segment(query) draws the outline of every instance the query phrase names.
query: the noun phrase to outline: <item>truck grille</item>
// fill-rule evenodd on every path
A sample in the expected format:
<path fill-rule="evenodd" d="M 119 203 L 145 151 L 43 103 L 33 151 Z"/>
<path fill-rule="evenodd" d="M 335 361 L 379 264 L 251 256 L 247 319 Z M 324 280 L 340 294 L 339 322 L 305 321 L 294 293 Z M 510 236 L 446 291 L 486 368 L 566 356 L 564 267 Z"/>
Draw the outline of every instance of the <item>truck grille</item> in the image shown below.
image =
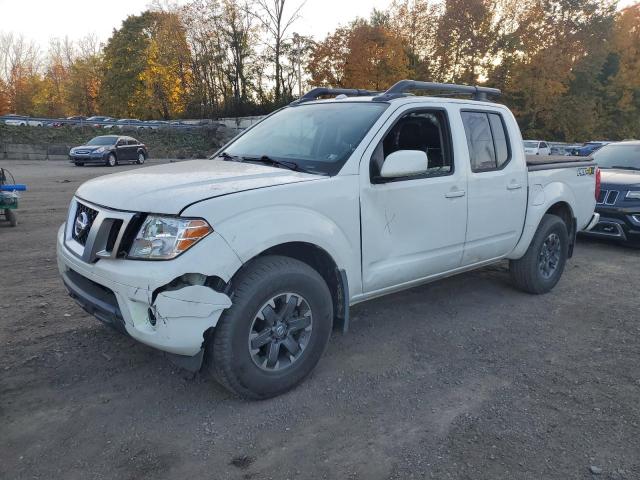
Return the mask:
<path fill-rule="evenodd" d="M 76 199 L 70 208 L 65 231 L 65 242 L 68 248 L 85 262 L 92 263 L 102 258 L 117 258 L 127 251 L 131 241 L 144 219 L 144 215 L 132 212 L 116 211 L 97 206 L 90 207 L 81 201 Z"/>
<path fill-rule="evenodd" d="M 620 192 L 613 190 L 601 190 L 596 203 L 602 205 L 614 205 L 618 198 Z"/>
<path fill-rule="evenodd" d="M 85 246 L 92 225 L 98 214 L 97 211 L 81 203 L 78 203 L 72 229 L 72 238 L 82 245 Z M 84 225 L 84 229 L 80 227 Z"/>

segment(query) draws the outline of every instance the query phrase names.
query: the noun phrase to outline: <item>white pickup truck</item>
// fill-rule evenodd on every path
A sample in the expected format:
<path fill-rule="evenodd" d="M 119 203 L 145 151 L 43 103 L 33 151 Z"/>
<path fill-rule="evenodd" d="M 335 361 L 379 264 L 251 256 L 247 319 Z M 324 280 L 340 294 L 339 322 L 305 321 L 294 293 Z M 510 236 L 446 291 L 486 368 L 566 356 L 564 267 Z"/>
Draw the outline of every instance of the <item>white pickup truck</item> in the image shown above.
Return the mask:
<path fill-rule="evenodd" d="M 167 164 L 99 177 L 82 185 L 72 199 L 66 223 L 59 229 L 57 245 L 59 269 L 70 295 L 90 313 L 141 342 L 169 353 L 181 365 L 196 371 L 202 367 L 232 391 L 249 398 L 264 398 L 280 394 L 300 382 L 316 365 L 324 351 L 333 328 L 348 328 L 349 305 L 507 259 L 514 284 L 526 292 L 543 293 L 555 287 L 572 252 L 577 231 L 596 224 L 597 168 L 590 160 L 541 157 L 528 166 L 518 125 L 507 107 L 487 101 L 487 96 L 500 94 L 495 89 L 405 80 L 383 93 L 342 89 L 314 89 L 299 100 L 275 112 L 225 145 L 212 159 Z M 472 95 L 472 99 L 409 95 L 410 91 Z"/>

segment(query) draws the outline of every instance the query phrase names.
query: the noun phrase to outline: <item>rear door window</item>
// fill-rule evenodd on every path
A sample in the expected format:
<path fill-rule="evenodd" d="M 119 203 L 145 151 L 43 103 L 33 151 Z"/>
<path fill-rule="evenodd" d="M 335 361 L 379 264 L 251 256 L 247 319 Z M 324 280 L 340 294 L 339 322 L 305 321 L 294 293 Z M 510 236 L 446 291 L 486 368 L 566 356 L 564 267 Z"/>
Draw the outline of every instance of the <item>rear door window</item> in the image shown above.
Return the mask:
<path fill-rule="evenodd" d="M 461 113 L 465 131 L 470 158 L 471 168 L 473 172 L 479 172 L 495 170 L 503 167 L 510 160 L 510 155 L 508 139 L 502 118 L 500 114 L 488 112 L 470 111 L 462 111 Z"/>

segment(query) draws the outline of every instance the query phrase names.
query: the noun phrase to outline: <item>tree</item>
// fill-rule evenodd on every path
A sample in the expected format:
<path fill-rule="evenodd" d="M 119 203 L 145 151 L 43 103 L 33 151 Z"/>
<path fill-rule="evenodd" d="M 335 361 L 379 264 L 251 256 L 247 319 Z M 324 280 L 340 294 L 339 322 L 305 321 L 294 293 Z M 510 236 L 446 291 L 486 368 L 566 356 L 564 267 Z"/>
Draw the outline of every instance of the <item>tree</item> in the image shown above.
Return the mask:
<path fill-rule="evenodd" d="M 3 85 L 5 101 L 8 105 L 8 110 L 14 113 L 31 114 L 35 112 L 36 98 L 41 87 L 42 79 L 40 73 L 39 52 L 35 44 L 29 42 L 22 36 L 15 36 L 11 34 L 0 34 L 0 79 Z"/>
<path fill-rule="evenodd" d="M 640 138 L 640 3 L 622 10 L 617 17 L 613 35 L 611 53 L 607 60 L 605 71 L 606 79 L 604 106 L 606 121 L 602 127 L 602 131 L 606 132 L 609 139 Z"/>
<path fill-rule="evenodd" d="M 176 13 L 161 11 L 145 11 L 141 15 L 131 16 L 124 20 L 121 28 L 113 33 L 104 50 L 104 69 L 105 73 L 100 94 L 100 103 L 103 111 L 119 116 L 133 116 L 157 118 L 169 118 L 182 114 L 188 102 L 190 52 L 187 43 L 185 30 L 180 18 Z"/>
<path fill-rule="evenodd" d="M 436 37 L 438 22 L 441 15 L 440 4 L 432 3 L 428 0 L 394 0 L 390 8 L 390 25 L 392 30 L 396 32 L 402 40 L 407 58 L 410 75 L 414 78 L 433 80 L 435 75 L 433 64 L 437 45 Z"/>
<path fill-rule="evenodd" d="M 385 89 L 397 81 L 408 76 L 407 58 L 402 40 L 382 24 L 374 25 L 367 21 L 360 19 L 353 22 L 349 28 L 341 28 L 318 44 L 312 54 L 308 69 L 315 84 L 347 88 L 365 88 L 377 90 Z"/>
<path fill-rule="evenodd" d="M 293 24 L 299 17 L 299 13 L 305 2 L 303 2 L 295 8 L 288 17 L 285 13 L 286 0 L 254 0 L 259 10 L 253 13 L 256 17 L 260 21 L 270 38 L 269 48 L 272 54 L 274 69 L 275 93 L 275 101 L 278 102 L 282 100 L 282 87 L 283 83 L 282 70 L 282 64 L 283 44 L 287 37 L 287 32 Z"/>

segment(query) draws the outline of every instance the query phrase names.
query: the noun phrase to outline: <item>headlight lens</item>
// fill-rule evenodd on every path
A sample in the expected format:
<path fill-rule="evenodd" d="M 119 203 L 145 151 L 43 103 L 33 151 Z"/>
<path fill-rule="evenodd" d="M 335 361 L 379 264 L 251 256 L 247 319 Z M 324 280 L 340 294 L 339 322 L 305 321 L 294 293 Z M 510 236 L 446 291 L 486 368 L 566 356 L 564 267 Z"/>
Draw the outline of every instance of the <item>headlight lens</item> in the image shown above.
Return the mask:
<path fill-rule="evenodd" d="M 95 150 L 94 149 L 94 153 L 102 153 L 106 151 L 105 147 L 100 147 Z"/>
<path fill-rule="evenodd" d="M 629 199 L 640 199 L 640 190 L 636 191 L 628 191 L 626 195 L 626 198 Z"/>
<path fill-rule="evenodd" d="M 129 252 L 129 258 L 146 259 L 170 259 L 174 258 L 194 245 L 213 231 L 209 224 L 203 219 L 187 219 L 175 217 L 165 217 L 149 215 L 144 222 L 137 235 Z"/>

